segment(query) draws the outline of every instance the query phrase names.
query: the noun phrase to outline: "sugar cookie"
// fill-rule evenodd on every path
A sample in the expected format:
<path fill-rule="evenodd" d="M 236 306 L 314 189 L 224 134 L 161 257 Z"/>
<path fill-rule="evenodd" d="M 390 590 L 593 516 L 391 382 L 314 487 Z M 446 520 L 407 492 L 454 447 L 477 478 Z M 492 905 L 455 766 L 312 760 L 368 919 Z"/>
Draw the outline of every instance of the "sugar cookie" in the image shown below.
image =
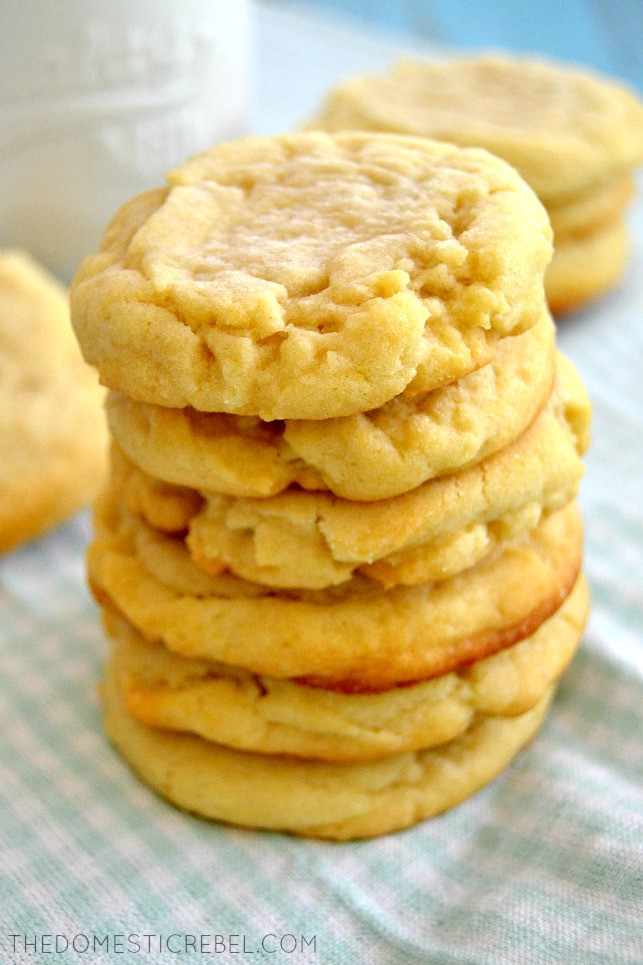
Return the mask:
<path fill-rule="evenodd" d="M 0 488 L 0 552 L 35 537 L 69 517 L 96 494 L 106 472 L 107 434 L 102 404 L 103 394 L 93 371 L 83 362 L 70 325 L 66 294 L 59 284 L 24 252 L 8 250 L 0 252 Z"/>
<path fill-rule="evenodd" d="M 421 393 L 448 383 L 491 360 L 498 338 L 528 329 L 542 314 L 542 275 L 551 255 L 551 231 L 543 207 L 510 166 L 486 153 L 418 139 L 369 134 L 303 133 L 248 139 L 216 146 L 169 174 L 170 187 L 147 193 L 121 208 L 107 229 L 100 251 L 84 260 L 71 288 L 72 320 L 87 360 L 97 365 L 104 384 L 145 402 L 277 419 L 321 419 L 348 415 L 380 406 L 405 389 Z"/>
<path fill-rule="evenodd" d="M 396 755 L 375 762 L 343 764 L 296 760 L 232 750 L 190 735 L 160 732 L 135 722 L 125 711 L 114 682 L 109 676 L 103 689 L 106 731 L 113 743 L 145 782 L 174 804 L 208 818 L 246 826 L 282 830 L 301 835 L 340 840 L 375 836 L 407 827 L 459 803 L 494 778 L 537 731 L 552 699 L 550 692 L 530 711 L 513 718 L 489 716 L 480 720 L 457 739 L 432 750 Z"/>

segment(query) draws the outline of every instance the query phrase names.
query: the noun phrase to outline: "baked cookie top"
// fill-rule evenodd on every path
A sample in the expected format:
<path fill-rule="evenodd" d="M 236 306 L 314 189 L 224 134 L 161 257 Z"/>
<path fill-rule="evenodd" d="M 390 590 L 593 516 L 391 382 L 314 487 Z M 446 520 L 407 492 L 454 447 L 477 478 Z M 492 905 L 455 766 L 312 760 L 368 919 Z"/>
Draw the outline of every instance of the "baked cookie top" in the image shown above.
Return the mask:
<path fill-rule="evenodd" d="M 83 361 L 71 327 L 66 294 L 59 284 L 22 251 L 0 250 L 0 552 L 34 537 L 66 518 L 95 495 L 106 469 L 107 431 L 102 407 L 103 393 L 92 370 Z"/>
<path fill-rule="evenodd" d="M 543 303 L 543 273 L 551 254 L 551 233 L 547 218 L 535 196 L 508 165 L 484 152 L 418 139 L 364 133 L 331 135 L 316 132 L 247 139 L 217 146 L 191 159 L 169 175 L 170 187 L 145 194 L 122 207 L 108 228 L 99 252 L 84 260 L 72 287 L 72 318 L 86 358 L 98 366 L 103 382 L 141 401 L 273 419 L 318 419 L 348 415 L 381 405 L 406 389 L 425 393 L 489 362 L 498 338 L 527 329 L 540 317 Z"/>
<path fill-rule="evenodd" d="M 433 63 L 407 62 L 398 65 L 387 75 L 354 79 L 331 94 L 313 125 L 332 132 L 343 129 L 388 131 L 442 139 L 458 144 L 481 146 L 510 162 L 543 200 L 574 194 L 617 173 L 624 172 L 643 160 L 643 106 L 633 93 L 617 83 L 586 71 L 543 60 L 500 56 L 481 56 Z"/>

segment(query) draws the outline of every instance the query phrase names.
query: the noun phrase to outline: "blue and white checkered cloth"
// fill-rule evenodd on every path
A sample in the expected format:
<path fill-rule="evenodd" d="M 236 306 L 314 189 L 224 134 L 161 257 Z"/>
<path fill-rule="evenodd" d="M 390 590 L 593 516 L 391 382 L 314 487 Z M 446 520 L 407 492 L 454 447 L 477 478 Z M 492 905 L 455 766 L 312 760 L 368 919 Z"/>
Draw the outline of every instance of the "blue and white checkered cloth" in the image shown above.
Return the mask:
<path fill-rule="evenodd" d="M 83 514 L 56 532 L 1 559 L 0 570 L 0 963 L 133 963 L 220 960 L 447 965 L 451 963 L 643 963 L 643 807 L 641 737 L 643 697 L 643 503 L 642 480 L 643 398 L 643 203 L 640 197 L 632 221 L 635 243 L 628 274 L 619 290 L 559 326 L 559 343 L 581 370 L 595 407 L 593 438 L 580 500 L 586 523 L 586 565 L 593 593 L 593 611 L 584 644 L 563 681 L 548 720 L 539 736 L 497 780 L 455 810 L 410 830 L 373 841 L 336 845 L 210 824 L 175 810 L 142 785 L 103 737 L 97 688 L 105 645 L 94 606 L 85 587 L 83 552 L 90 530 Z M 277 58 L 280 33 L 269 18 L 263 22 L 265 50 Z M 349 70 L 348 45 L 335 56 L 337 73 Z"/>

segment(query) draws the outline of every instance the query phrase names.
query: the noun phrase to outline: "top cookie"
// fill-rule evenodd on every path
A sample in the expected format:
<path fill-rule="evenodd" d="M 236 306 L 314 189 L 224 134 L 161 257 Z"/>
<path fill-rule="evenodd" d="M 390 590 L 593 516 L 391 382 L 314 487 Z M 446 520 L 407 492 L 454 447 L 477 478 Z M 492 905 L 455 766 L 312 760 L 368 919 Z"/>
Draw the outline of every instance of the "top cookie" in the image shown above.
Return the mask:
<path fill-rule="evenodd" d="M 544 201 L 582 192 L 612 176 L 626 171 L 643 160 L 643 106 L 630 91 L 600 76 L 542 60 L 478 57 L 434 63 L 401 63 L 386 76 L 365 77 L 351 81 L 330 96 L 314 126 L 330 131 L 367 129 L 428 136 L 463 145 L 478 145 L 498 155 L 514 166 Z"/>
<path fill-rule="evenodd" d="M 103 382 L 140 401 L 273 419 L 319 419 L 348 415 L 378 407 L 404 390 L 423 392 L 450 382 L 490 361 L 498 338 L 525 330 L 542 315 L 544 269 L 551 255 L 551 233 L 545 213 L 532 192 L 508 165 L 480 150 L 465 150 L 420 139 L 371 134 L 329 135 L 315 132 L 242 140 L 218 146 L 194 158 L 169 175 L 170 188 L 149 192 L 121 208 L 108 228 L 99 252 L 84 260 L 72 287 L 72 320 L 87 360 L 98 365 Z"/>
<path fill-rule="evenodd" d="M 49 275 L 21 251 L 0 251 L 0 552 L 38 535 L 67 517 L 96 495 L 107 468 L 107 431 L 102 405 L 104 392 L 98 384 L 96 375 L 83 361 L 70 324 L 66 293 Z"/>

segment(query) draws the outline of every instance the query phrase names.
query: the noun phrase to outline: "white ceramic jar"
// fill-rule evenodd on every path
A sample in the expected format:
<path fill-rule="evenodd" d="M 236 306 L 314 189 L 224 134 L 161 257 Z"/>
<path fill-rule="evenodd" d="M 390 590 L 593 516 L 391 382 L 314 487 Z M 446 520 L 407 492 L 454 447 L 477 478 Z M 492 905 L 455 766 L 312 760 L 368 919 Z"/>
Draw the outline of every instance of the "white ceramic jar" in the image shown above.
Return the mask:
<path fill-rule="evenodd" d="M 120 204 L 141 191 L 164 183 L 167 170 L 215 142 L 244 134 L 247 117 L 248 64 L 247 0 L 4 0 L 0 7 L 0 246 L 22 246 L 65 281 L 70 279 L 83 256 L 96 248 L 105 225 Z"/>

